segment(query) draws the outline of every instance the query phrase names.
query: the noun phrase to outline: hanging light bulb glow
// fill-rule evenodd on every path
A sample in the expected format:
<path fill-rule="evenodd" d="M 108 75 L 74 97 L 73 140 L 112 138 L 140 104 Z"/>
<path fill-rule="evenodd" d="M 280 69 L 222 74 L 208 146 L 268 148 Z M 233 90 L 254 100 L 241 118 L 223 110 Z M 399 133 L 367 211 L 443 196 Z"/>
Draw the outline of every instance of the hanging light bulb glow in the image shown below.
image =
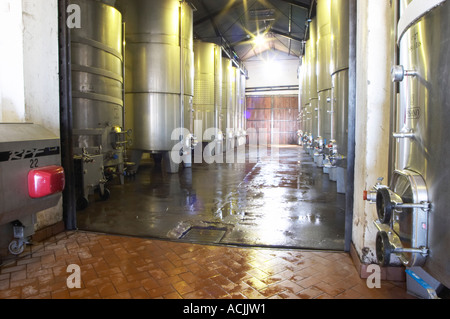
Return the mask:
<path fill-rule="evenodd" d="M 256 46 L 260 46 L 264 44 L 265 43 L 265 39 L 264 35 L 258 34 L 258 35 L 254 37 L 254 43 Z"/>

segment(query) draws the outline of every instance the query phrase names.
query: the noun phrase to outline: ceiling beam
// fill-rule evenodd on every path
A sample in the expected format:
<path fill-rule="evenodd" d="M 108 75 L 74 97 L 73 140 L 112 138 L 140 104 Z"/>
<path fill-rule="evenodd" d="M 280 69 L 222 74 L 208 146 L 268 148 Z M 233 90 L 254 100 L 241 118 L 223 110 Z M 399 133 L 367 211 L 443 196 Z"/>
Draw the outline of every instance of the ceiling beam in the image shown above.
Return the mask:
<path fill-rule="evenodd" d="M 288 33 L 290 34 L 292 31 L 292 11 L 293 5 L 290 5 L 289 8 L 289 18 Z M 289 39 L 289 45 L 288 52 L 289 50 L 288 54 L 290 55 L 291 49 L 292 39 Z"/>
<path fill-rule="evenodd" d="M 230 44 L 230 45 L 234 47 L 235 46 L 240 45 L 244 43 L 248 43 L 252 42 L 252 40 L 250 36 L 248 35 L 242 35 L 240 39 Z"/>
<path fill-rule="evenodd" d="M 231 10 L 235 8 L 243 5 L 243 3 L 239 1 L 239 2 L 236 3 L 225 9 L 221 9 L 211 13 L 203 17 L 198 19 L 193 22 L 194 26 L 198 25 L 209 20 L 214 20 L 216 17 L 222 15 L 220 14 L 224 14 L 225 10 Z"/>
<path fill-rule="evenodd" d="M 264 0 L 265 1 L 278 11 L 278 13 L 282 15 L 291 22 L 291 26 L 294 25 L 301 29 L 304 29 L 305 27 L 303 23 L 302 22 L 299 26 L 298 22 L 296 22 L 288 15 L 290 14 L 285 12 L 279 8 L 279 1 L 289 3 L 291 2 L 286 0 L 276 0 L 274 4 L 274 0 Z M 289 7 L 290 11 L 292 8 L 292 3 Z M 308 13 L 309 11 L 309 6 L 308 8 Z M 313 1 L 315 0 L 310 0 Z"/>
<path fill-rule="evenodd" d="M 280 0 L 282 1 L 298 7 L 309 10 L 310 9 L 310 5 L 306 3 L 301 2 L 297 0 Z"/>
<path fill-rule="evenodd" d="M 277 49 L 279 50 L 286 53 L 291 56 L 299 57 L 299 54 L 296 53 L 282 41 L 276 36 L 273 37 L 285 48 L 285 50 Z"/>
<path fill-rule="evenodd" d="M 278 35 L 282 36 L 286 38 L 300 42 L 303 42 L 303 38 L 301 38 L 291 35 L 293 34 L 288 33 L 272 28 L 271 27 L 270 32 L 271 32 Z"/>

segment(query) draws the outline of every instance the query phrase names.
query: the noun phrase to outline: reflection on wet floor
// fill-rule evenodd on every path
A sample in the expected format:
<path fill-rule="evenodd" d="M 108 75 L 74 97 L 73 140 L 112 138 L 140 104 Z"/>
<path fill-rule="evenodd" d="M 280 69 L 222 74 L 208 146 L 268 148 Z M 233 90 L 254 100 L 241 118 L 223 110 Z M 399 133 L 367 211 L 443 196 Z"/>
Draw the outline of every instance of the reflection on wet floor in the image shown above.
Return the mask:
<path fill-rule="evenodd" d="M 178 174 L 167 174 L 159 164 L 155 164 L 151 161 L 143 161 L 136 176 L 125 181 L 125 185 L 114 184 L 107 186 L 111 191 L 111 198 L 105 202 L 92 196 L 88 208 L 77 213 L 78 229 L 125 235 L 204 243 L 334 250 L 342 250 L 344 246 L 344 218 L 345 196 L 336 192 L 336 183 L 331 181 L 304 151 L 300 146 L 282 146 L 271 149 L 275 157 L 270 157 L 271 151 L 255 163 L 217 164 L 193 164 L 191 168 L 182 168 Z"/>

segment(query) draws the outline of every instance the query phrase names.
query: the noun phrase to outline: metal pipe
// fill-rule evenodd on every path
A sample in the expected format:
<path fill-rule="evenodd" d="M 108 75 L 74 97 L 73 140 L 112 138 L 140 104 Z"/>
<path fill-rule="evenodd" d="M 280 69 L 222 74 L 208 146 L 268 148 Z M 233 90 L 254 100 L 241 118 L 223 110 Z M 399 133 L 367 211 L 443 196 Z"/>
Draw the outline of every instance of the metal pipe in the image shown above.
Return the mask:
<path fill-rule="evenodd" d="M 406 208 L 411 208 L 416 209 L 414 208 L 419 208 L 425 211 L 429 211 L 431 207 L 431 204 L 427 202 L 423 202 L 421 203 L 394 203 L 394 207 L 397 208 L 405 209 Z"/>
<path fill-rule="evenodd" d="M 219 109 L 218 104 L 218 93 L 217 86 L 219 83 L 216 83 L 217 79 L 216 72 L 218 71 L 217 66 L 217 65 L 222 65 L 217 63 L 221 62 L 221 52 L 218 58 L 216 52 L 217 48 L 215 48 L 214 51 L 214 117 L 215 127 L 214 125 L 215 133 L 215 138 L 217 141 L 218 137 L 218 131 L 222 130 L 221 129 L 220 126 L 220 120 L 221 104 Z M 220 85 L 222 84 L 222 79 L 220 79 Z M 222 71 L 220 66 L 220 72 Z M 219 47 L 221 51 L 223 50 Z"/>
<path fill-rule="evenodd" d="M 418 253 L 423 255 L 426 256 L 428 255 L 429 251 L 427 248 L 396 248 L 391 252 L 396 253 Z"/>
<path fill-rule="evenodd" d="M 390 120 L 390 132 L 397 132 L 397 124 L 395 119 L 397 119 L 398 105 L 398 96 L 399 88 L 398 83 L 394 82 L 391 85 L 391 101 L 390 118 L 394 120 Z M 394 171 L 396 167 L 397 149 L 397 144 L 391 141 L 389 144 L 389 151 L 388 174 L 388 180 L 390 180 Z M 399 18 L 399 5 L 398 1 L 392 1 L 391 18 L 391 22 L 393 26 L 397 25 Z M 390 56 L 393 66 L 398 64 L 399 58 L 399 51 L 397 45 L 392 45 L 391 48 Z M 397 33 L 398 29 L 396 27 L 391 27 L 392 31 L 390 41 L 391 43 L 395 43 L 397 38 Z"/>
<path fill-rule="evenodd" d="M 308 11 L 308 20 L 305 29 L 305 33 L 303 38 L 306 40 L 308 38 L 307 36 L 309 32 L 310 27 L 309 26 L 310 21 L 311 23 L 312 16 L 314 5 L 316 5 L 316 0 L 311 0 L 311 2 Z"/>
<path fill-rule="evenodd" d="M 125 128 L 125 107 L 126 109 L 125 102 L 125 96 L 126 92 L 125 85 L 125 77 L 126 69 L 125 65 L 126 57 L 126 23 L 122 21 L 122 71 L 122 75 L 123 79 L 122 88 L 123 103 L 122 112 L 122 128 Z"/>
<path fill-rule="evenodd" d="M 292 28 L 292 26 L 291 28 L 292 22 L 292 5 L 290 5 L 289 8 L 289 25 L 288 30 L 290 36 Z M 291 40 L 292 42 L 291 38 L 289 38 L 289 42 L 288 55 L 290 55 L 291 51 Z"/>
<path fill-rule="evenodd" d="M 182 134 L 183 134 L 184 122 L 184 52 L 183 29 L 183 18 L 182 20 L 183 12 L 183 6 L 184 0 L 180 1 L 179 14 L 179 24 L 180 58 L 180 122 L 181 134 Z M 182 135 L 180 135 L 180 141 L 184 140 L 183 135 Z"/>
<path fill-rule="evenodd" d="M 60 99 L 60 129 L 61 151 L 61 162 L 65 172 L 66 186 L 63 193 L 63 219 L 66 230 L 73 230 L 77 229 L 76 218 L 75 171 L 73 157 L 72 113 L 72 99 L 71 66 L 70 31 L 66 26 L 68 0 L 58 0 L 58 31 L 59 53 L 59 77 Z"/>
<path fill-rule="evenodd" d="M 356 53 L 357 55 L 356 47 L 357 31 L 356 27 L 357 23 L 357 0 L 349 0 L 349 90 L 348 113 L 348 145 L 347 168 L 346 200 L 345 223 L 345 251 L 349 253 L 352 239 L 353 217 L 354 193 L 355 145 L 355 127 L 356 105 Z"/>
<path fill-rule="evenodd" d="M 413 130 L 406 132 L 397 132 L 393 133 L 393 137 L 396 138 L 408 138 L 412 139 L 415 138 L 415 134 Z"/>

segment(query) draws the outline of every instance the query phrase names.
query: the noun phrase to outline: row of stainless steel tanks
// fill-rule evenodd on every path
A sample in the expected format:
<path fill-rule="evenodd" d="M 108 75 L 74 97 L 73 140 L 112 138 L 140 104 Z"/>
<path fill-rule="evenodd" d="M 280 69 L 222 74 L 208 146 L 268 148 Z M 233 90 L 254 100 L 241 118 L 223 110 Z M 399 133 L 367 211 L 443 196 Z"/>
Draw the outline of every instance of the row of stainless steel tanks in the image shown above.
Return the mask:
<path fill-rule="evenodd" d="M 450 0 L 398 0 L 390 2 L 393 22 L 392 39 L 393 43 L 391 103 L 393 127 L 392 139 L 386 142 L 393 146 L 389 160 L 393 163 L 388 185 L 383 185 L 380 180 L 369 192 L 364 192 L 365 199 L 376 204 L 378 219 L 374 222 L 378 230 L 376 237 L 376 253 L 379 264 L 384 266 L 403 265 L 407 268 L 408 289 L 417 295 L 432 299 L 445 286 L 450 288 L 450 235 L 448 231 L 450 223 L 450 215 L 447 208 L 446 197 L 450 192 L 450 172 L 445 160 L 450 155 L 446 128 L 450 121 L 449 109 L 450 105 L 449 74 Z M 332 171 L 345 171 L 347 150 L 348 86 L 348 0 L 317 0 L 317 16 L 309 23 L 309 39 L 305 45 L 305 55 L 301 58 L 300 79 L 300 113 L 301 143 L 314 158 L 316 163 L 332 176 Z M 346 174 L 337 173 L 338 192 L 346 191 L 342 183 Z"/>
<path fill-rule="evenodd" d="M 324 172 L 329 174 L 330 180 L 337 182 L 337 193 L 345 193 L 346 178 L 348 126 L 348 76 L 349 54 L 349 33 L 348 14 L 349 6 L 347 0 L 317 0 L 317 15 L 309 21 L 309 36 L 304 48 L 304 54 L 301 58 L 299 78 L 300 83 L 299 100 L 299 134 L 300 142 L 308 153 L 313 157 L 318 167 L 323 167 Z"/>
<path fill-rule="evenodd" d="M 171 0 L 101 0 L 71 0 L 69 4 L 79 9 L 81 25 L 71 29 L 71 50 L 74 150 L 77 171 L 80 207 L 86 206 L 88 195 L 99 187 L 101 196 L 107 198 L 110 192 L 104 188 L 108 175 L 119 175 L 122 181 L 127 169 L 137 170 L 144 151 L 163 159 L 166 170 L 171 173 L 177 172 L 180 164 L 190 167 L 192 160 L 192 150 L 196 144 L 211 143 L 215 146 L 212 154 L 232 149 L 239 143 L 245 143 L 245 73 L 237 62 L 226 55 L 220 45 L 194 40 L 193 31 L 193 10 L 187 1 Z"/>
<path fill-rule="evenodd" d="M 450 61 L 448 53 L 450 49 L 450 0 L 398 0 L 391 3 L 391 7 L 393 23 L 392 38 L 393 45 L 392 60 L 391 112 L 393 121 L 391 161 L 392 165 L 388 185 L 383 185 L 380 180 L 369 192 L 365 192 L 365 199 L 376 204 L 377 216 L 375 223 L 378 230 L 376 237 L 376 251 L 378 262 L 382 265 L 402 265 L 406 267 L 408 288 L 412 293 L 424 298 L 436 298 L 445 287 L 450 287 L 450 215 L 446 198 L 450 193 L 450 170 L 446 160 L 450 155 L 449 139 L 446 131 L 450 122 Z"/>
<path fill-rule="evenodd" d="M 374 223 L 378 231 L 376 235 L 376 252 L 378 263 L 383 266 L 397 266 L 402 265 L 406 267 L 408 291 L 418 296 L 426 298 L 436 298 L 439 292 L 450 286 L 450 215 L 448 211 L 447 197 L 450 193 L 450 169 L 445 159 L 449 158 L 450 147 L 446 129 L 450 123 L 449 57 L 450 45 L 450 0 L 395 0 L 390 2 L 393 29 L 391 30 L 392 44 L 391 60 L 392 68 L 391 104 L 392 138 L 387 142 L 390 146 L 389 160 L 392 164 L 387 185 L 382 184 L 382 177 L 370 191 L 364 191 L 364 199 L 376 204 L 377 218 Z M 315 159 L 316 164 L 331 173 L 333 169 L 343 172 L 346 166 L 348 114 L 348 55 L 349 49 L 348 0 L 317 0 L 317 16 L 309 22 L 309 37 L 305 45 L 305 55 L 301 58 L 300 77 L 300 99 L 299 108 L 300 142 Z M 338 192 L 344 192 L 343 182 L 345 175 L 338 177 Z"/>

